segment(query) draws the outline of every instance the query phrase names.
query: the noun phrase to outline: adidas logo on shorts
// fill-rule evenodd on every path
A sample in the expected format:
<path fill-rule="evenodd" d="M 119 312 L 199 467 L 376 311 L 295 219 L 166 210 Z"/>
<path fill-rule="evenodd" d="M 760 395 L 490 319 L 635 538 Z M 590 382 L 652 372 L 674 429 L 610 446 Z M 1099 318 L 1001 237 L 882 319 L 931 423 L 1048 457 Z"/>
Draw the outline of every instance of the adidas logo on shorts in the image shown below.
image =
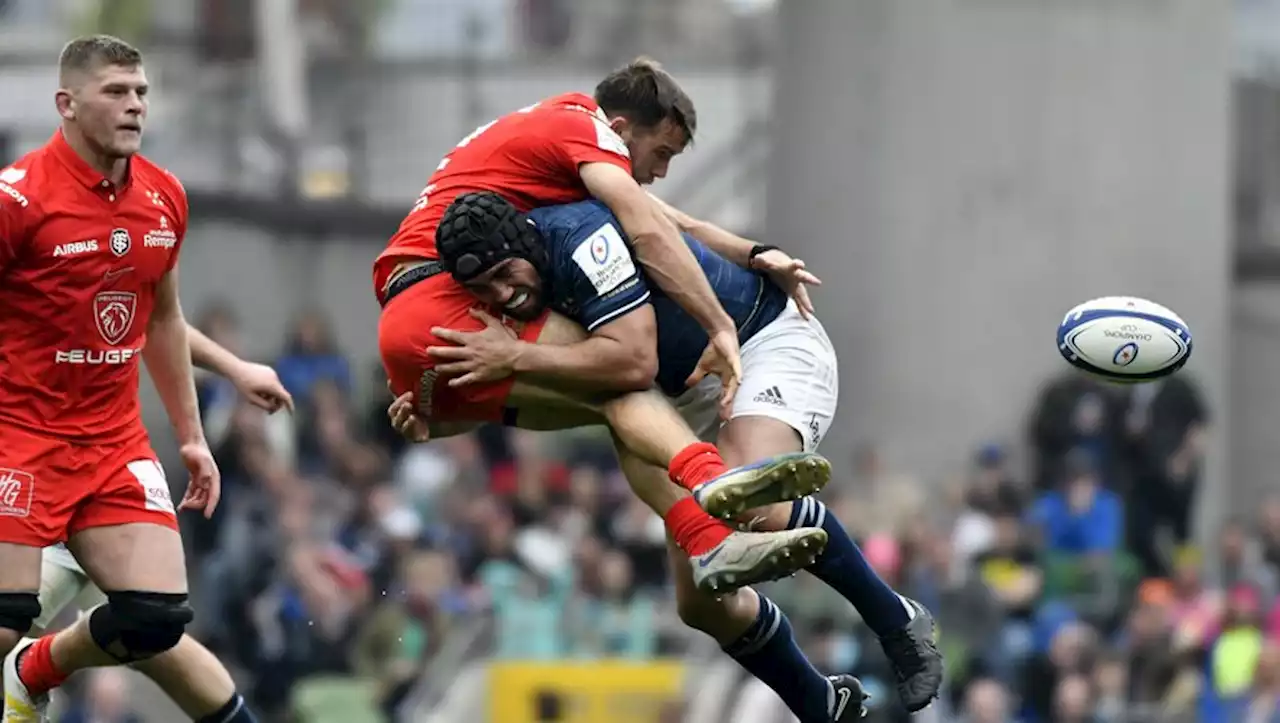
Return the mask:
<path fill-rule="evenodd" d="M 772 386 L 764 390 L 755 396 L 753 401 L 759 403 L 764 403 L 779 407 L 786 407 L 786 404 L 780 391 L 777 386 Z"/>

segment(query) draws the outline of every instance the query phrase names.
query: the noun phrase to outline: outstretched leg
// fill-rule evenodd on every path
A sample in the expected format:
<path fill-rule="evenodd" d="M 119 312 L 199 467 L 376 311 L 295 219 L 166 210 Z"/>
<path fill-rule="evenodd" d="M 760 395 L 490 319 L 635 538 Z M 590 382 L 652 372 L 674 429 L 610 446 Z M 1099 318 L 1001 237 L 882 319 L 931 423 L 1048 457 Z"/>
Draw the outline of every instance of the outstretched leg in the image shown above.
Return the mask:
<path fill-rule="evenodd" d="M 704 563 L 711 564 L 705 557 L 690 557 L 672 540 L 668 543 L 670 568 L 676 588 L 678 612 L 686 624 L 713 637 L 723 649 L 749 672 L 773 689 L 803 723 L 832 723 L 832 715 L 841 697 L 832 681 L 818 672 L 799 649 L 785 615 L 769 600 L 748 587 L 721 593 L 708 592 L 707 586 L 699 584 L 699 576 L 705 576 Z M 683 491 L 663 484 L 665 475 L 661 469 L 647 464 L 623 447 L 619 447 L 618 454 L 623 471 L 634 492 L 652 508 L 667 515 L 684 503 L 705 515 Z M 749 564 L 769 566 L 772 559 L 779 570 L 795 569 L 813 560 L 817 550 L 800 545 L 771 550 L 755 550 L 746 544 L 738 557 Z M 719 554 L 729 556 L 732 542 L 727 542 Z M 862 694 L 860 684 L 853 682 L 860 703 Z M 742 571 L 730 569 L 725 575 Z"/>
<path fill-rule="evenodd" d="M 773 530 L 819 528 L 828 534 L 828 544 L 806 569 L 848 600 L 880 639 L 883 648 L 897 674 L 897 689 L 905 707 L 914 712 L 925 707 L 938 695 L 943 675 L 943 659 L 935 644 L 933 618 L 923 606 L 898 594 L 880 578 L 836 516 L 817 498 L 807 498 L 748 511 L 739 518 L 754 529 Z M 801 449 L 803 442 L 798 431 L 782 421 L 764 416 L 741 416 L 733 419 L 720 430 L 719 445 L 729 465 L 760 455 L 778 454 Z"/>

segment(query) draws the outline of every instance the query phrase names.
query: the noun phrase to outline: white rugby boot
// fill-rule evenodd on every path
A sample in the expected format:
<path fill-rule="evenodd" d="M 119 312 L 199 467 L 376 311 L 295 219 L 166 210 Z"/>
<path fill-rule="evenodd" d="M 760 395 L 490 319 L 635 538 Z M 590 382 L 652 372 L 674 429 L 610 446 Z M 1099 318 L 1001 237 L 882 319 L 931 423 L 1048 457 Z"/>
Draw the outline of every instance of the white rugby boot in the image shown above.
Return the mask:
<path fill-rule="evenodd" d="M 732 519 L 748 510 L 779 502 L 791 501 L 814 494 L 826 486 L 831 477 L 831 463 L 819 454 L 801 452 L 779 455 L 748 465 L 732 469 L 717 477 L 700 485 L 691 492 L 701 507 L 711 515 L 725 520 Z"/>
<path fill-rule="evenodd" d="M 47 723 L 49 698 L 47 694 L 33 697 L 18 675 L 17 666 L 18 657 L 36 641 L 31 638 L 23 638 L 5 657 L 3 664 L 4 705 L 2 723 Z"/>
<path fill-rule="evenodd" d="M 820 528 L 800 528 L 776 532 L 734 532 L 719 545 L 706 553 L 690 558 L 694 582 L 701 591 L 713 594 L 724 594 L 745 586 L 790 576 L 813 564 L 826 547 L 828 534 Z"/>

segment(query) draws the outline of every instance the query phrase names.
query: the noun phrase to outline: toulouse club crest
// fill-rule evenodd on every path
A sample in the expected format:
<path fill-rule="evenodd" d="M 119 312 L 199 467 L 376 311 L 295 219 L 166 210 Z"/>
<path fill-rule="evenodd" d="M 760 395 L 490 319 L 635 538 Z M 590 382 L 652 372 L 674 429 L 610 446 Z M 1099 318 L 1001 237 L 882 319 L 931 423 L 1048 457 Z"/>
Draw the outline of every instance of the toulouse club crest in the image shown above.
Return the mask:
<path fill-rule="evenodd" d="M 98 292 L 94 299 L 94 314 L 98 329 L 104 340 L 111 345 L 116 345 L 127 335 L 133 323 L 136 307 L 136 294 L 132 292 L 110 291 Z"/>
<path fill-rule="evenodd" d="M 118 257 L 122 257 L 131 249 L 131 237 L 127 229 L 121 228 L 115 228 L 110 235 L 109 246 L 114 255 Z"/>

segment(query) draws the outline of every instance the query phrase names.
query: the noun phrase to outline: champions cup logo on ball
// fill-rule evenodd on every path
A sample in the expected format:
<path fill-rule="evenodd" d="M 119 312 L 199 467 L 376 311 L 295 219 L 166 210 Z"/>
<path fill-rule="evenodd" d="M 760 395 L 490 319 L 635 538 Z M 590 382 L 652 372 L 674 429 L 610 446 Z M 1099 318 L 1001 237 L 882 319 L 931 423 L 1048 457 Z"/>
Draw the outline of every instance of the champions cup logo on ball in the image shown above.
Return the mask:
<path fill-rule="evenodd" d="M 1103 297 L 1078 305 L 1068 312 L 1059 327 L 1057 337 L 1059 352 L 1069 363 L 1089 373 L 1114 382 L 1128 383 L 1149 381 L 1173 374 L 1186 363 L 1192 353 L 1192 336 L 1186 323 L 1175 313 L 1162 305 L 1137 297 Z"/>
<path fill-rule="evenodd" d="M 1130 365 L 1136 360 L 1139 348 L 1135 342 L 1128 342 L 1120 347 L 1113 358 L 1113 364 L 1120 367 L 1124 367 Z"/>

